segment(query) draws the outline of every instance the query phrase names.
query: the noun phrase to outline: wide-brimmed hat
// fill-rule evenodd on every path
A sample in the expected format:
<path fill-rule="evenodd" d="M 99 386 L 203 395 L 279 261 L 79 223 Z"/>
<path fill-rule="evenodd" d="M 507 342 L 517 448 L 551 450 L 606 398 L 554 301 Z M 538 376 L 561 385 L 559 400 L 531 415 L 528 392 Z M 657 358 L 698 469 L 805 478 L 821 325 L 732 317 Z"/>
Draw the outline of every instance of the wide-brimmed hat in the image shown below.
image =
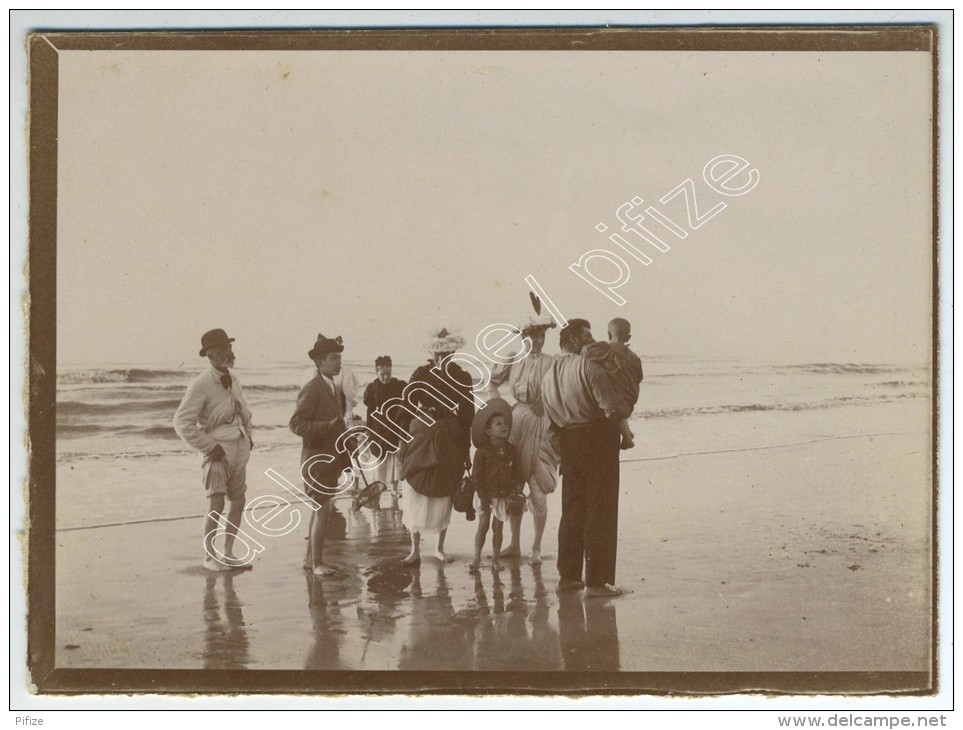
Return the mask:
<path fill-rule="evenodd" d="M 484 407 L 477 411 L 473 419 L 471 430 L 472 442 L 476 448 L 486 447 L 490 445 L 490 440 L 486 432 L 490 419 L 497 415 L 505 416 L 510 432 L 512 428 L 512 408 L 503 398 L 497 397 L 489 400 Z"/>
<path fill-rule="evenodd" d="M 209 350 L 224 346 L 234 342 L 235 338 L 229 338 L 224 330 L 218 328 L 209 331 L 203 334 L 201 340 L 201 348 L 199 352 L 199 356 L 204 357 Z"/>
<path fill-rule="evenodd" d="M 317 357 L 326 355 L 332 352 L 342 352 L 344 349 L 341 336 L 330 339 L 319 333 L 317 339 L 312 348 L 307 354 L 312 361 L 317 359 Z"/>
<path fill-rule="evenodd" d="M 552 316 L 548 314 L 534 315 L 530 316 L 518 326 L 518 330 L 523 334 L 528 334 L 534 331 L 541 330 L 543 331 L 558 326 Z"/>
<path fill-rule="evenodd" d="M 465 342 L 464 338 L 457 334 L 450 332 L 447 328 L 444 328 L 432 334 L 432 337 L 427 346 L 428 351 L 432 353 L 441 352 L 455 352 L 464 346 Z"/>

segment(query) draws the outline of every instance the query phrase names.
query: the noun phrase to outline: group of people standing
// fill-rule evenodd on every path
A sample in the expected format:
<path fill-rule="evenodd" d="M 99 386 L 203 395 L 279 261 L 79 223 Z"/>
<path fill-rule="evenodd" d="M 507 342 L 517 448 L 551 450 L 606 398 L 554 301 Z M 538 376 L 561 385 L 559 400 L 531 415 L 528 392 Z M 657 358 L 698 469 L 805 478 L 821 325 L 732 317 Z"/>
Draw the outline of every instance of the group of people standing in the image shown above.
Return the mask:
<path fill-rule="evenodd" d="M 492 567 L 499 570 L 501 559 L 522 557 L 521 524 L 526 510 L 533 516 L 533 538 L 527 561 L 536 566 L 542 562 L 541 546 L 548 519 L 548 499 L 562 476 L 558 558 L 559 589 L 585 589 L 587 595 L 612 596 L 625 592 L 615 583 L 620 449 L 632 447 L 632 435 L 626 422 L 638 397 L 642 373 L 641 360 L 629 349 L 630 325 L 622 318 L 609 323 L 609 342 L 595 342 L 587 320 L 570 320 L 560 333 L 560 355 L 543 353 L 547 330 L 557 325 L 548 317 L 533 317 L 518 328 L 530 348 L 526 356 L 493 372 L 486 406 L 475 410 L 472 377 L 449 358 L 465 345 L 463 339 L 443 328 L 427 344 L 431 359 L 414 371 L 408 383 L 393 377 L 391 357 L 382 355 L 375 362 L 376 379 L 364 389 L 367 426 L 388 447 L 373 478 L 396 487 L 401 482 L 402 516 L 412 547 L 401 563 L 413 566 L 421 561 L 421 535 L 436 534 L 433 557 L 448 563 L 445 545 L 455 491 L 468 487 L 475 493 L 468 517 L 479 515 L 471 571 L 477 572 L 489 528 L 493 533 Z M 178 435 L 203 455 L 202 478 L 210 505 L 204 528 L 205 569 L 219 571 L 250 567 L 233 555 L 234 538 L 245 504 L 246 464 L 254 444 L 250 410 L 234 373 L 233 339 L 219 328 L 203 334 L 200 355 L 208 358 L 209 367 L 192 381 L 173 419 Z M 343 473 L 354 465 L 336 442 L 348 429 L 345 391 L 335 380 L 341 371 L 342 339 L 319 335 L 308 354 L 315 367 L 309 380 L 301 387 L 289 426 L 302 441 L 301 460 L 305 494 L 313 503 L 305 567 L 319 577 L 334 575 L 339 569 L 323 560 L 325 533 Z M 386 404 L 399 403 L 407 384 L 430 386 L 409 388 L 411 411 L 399 406 L 405 439 L 377 417 Z M 228 508 L 222 548 L 213 550 L 218 518 Z M 502 525 L 509 523 L 509 544 L 502 549 Z M 508 387 L 514 406 L 500 397 L 499 387 Z"/>

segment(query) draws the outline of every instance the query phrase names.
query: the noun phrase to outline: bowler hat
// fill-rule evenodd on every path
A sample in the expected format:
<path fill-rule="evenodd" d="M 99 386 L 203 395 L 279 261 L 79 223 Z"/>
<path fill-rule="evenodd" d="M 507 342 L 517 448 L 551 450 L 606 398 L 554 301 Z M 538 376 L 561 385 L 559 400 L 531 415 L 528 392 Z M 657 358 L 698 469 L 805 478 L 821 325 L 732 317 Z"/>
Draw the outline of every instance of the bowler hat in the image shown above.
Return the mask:
<path fill-rule="evenodd" d="M 344 348 L 342 342 L 342 337 L 340 336 L 330 339 L 319 333 L 317 339 L 312 348 L 308 353 L 309 359 L 315 360 L 320 356 L 326 355 L 332 352 L 342 352 Z"/>
<path fill-rule="evenodd" d="M 204 333 L 201 339 L 201 348 L 198 354 L 202 357 L 206 355 L 209 350 L 228 345 L 236 340 L 233 338 L 229 338 L 224 330 L 217 328 Z"/>
<path fill-rule="evenodd" d="M 510 433 L 512 428 L 512 408 L 503 398 L 497 397 L 489 400 L 474 416 L 471 429 L 472 443 L 478 448 L 490 446 L 490 440 L 486 432 L 490 419 L 497 415 L 503 416 L 506 420 Z"/>

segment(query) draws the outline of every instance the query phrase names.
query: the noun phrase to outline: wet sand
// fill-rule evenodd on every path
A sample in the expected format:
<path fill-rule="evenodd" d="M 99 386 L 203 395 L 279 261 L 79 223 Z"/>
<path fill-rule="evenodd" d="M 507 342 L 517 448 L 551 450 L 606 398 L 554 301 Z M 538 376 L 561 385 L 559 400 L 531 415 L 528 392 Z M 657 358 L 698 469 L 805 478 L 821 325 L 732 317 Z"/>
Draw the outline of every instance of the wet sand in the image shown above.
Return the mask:
<path fill-rule="evenodd" d="M 446 548 L 456 560 L 444 565 L 427 556 L 416 569 L 398 565 L 409 544 L 399 513 L 386 494 L 381 510 L 354 512 L 341 501 L 325 556 L 344 570 L 342 577 L 315 579 L 303 571 L 307 510 L 301 527 L 289 536 L 266 538 L 251 571 L 211 575 L 201 569 L 200 519 L 57 532 L 57 667 L 231 669 L 766 671 L 925 671 L 930 667 L 931 619 L 930 489 L 920 482 L 930 462 L 927 433 L 833 438 L 789 446 L 677 456 L 622 463 L 618 581 L 635 592 L 617 599 L 584 599 L 580 592 L 556 594 L 556 530 L 561 494 L 552 495 L 542 567 L 511 559 L 497 575 L 486 560 L 478 577 L 467 574 L 475 525 L 454 514 Z M 523 544 L 531 535 L 531 520 L 525 518 Z"/>

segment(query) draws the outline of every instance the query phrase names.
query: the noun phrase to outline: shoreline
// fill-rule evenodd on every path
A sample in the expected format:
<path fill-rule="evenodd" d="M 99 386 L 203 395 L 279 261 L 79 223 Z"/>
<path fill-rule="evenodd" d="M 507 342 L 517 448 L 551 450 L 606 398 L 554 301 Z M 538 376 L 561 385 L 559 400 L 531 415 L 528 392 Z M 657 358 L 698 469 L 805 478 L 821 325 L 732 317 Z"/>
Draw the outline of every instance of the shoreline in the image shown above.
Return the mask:
<path fill-rule="evenodd" d="M 57 532 L 57 666 L 69 667 L 364 669 L 707 671 L 928 671 L 931 646 L 929 509 L 931 493 L 904 488 L 907 475 L 923 473 L 929 452 L 912 451 L 925 437 L 900 434 L 826 439 L 785 448 L 665 457 L 622 463 L 618 581 L 635 592 L 619 599 L 591 599 L 555 593 L 559 490 L 552 496 L 541 569 L 510 559 L 497 578 L 489 568 L 486 550 L 480 577 L 467 575 L 475 524 L 454 513 L 446 547 L 457 560 L 443 566 L 426 557 L 416 571 L 396 566 L 409 544 L 397 509 L 352 513 L 342 501 L 343 535 L 328 542 L 325 556 L 344 568 L 344 578 L 315 580 L 301 569 L 306 528 L 268 542 L 250 572 L 208 575 L 200 567 L 200 519 Z M 522 547 L 531 536 L 530 518 L 523 521 Z"/>

